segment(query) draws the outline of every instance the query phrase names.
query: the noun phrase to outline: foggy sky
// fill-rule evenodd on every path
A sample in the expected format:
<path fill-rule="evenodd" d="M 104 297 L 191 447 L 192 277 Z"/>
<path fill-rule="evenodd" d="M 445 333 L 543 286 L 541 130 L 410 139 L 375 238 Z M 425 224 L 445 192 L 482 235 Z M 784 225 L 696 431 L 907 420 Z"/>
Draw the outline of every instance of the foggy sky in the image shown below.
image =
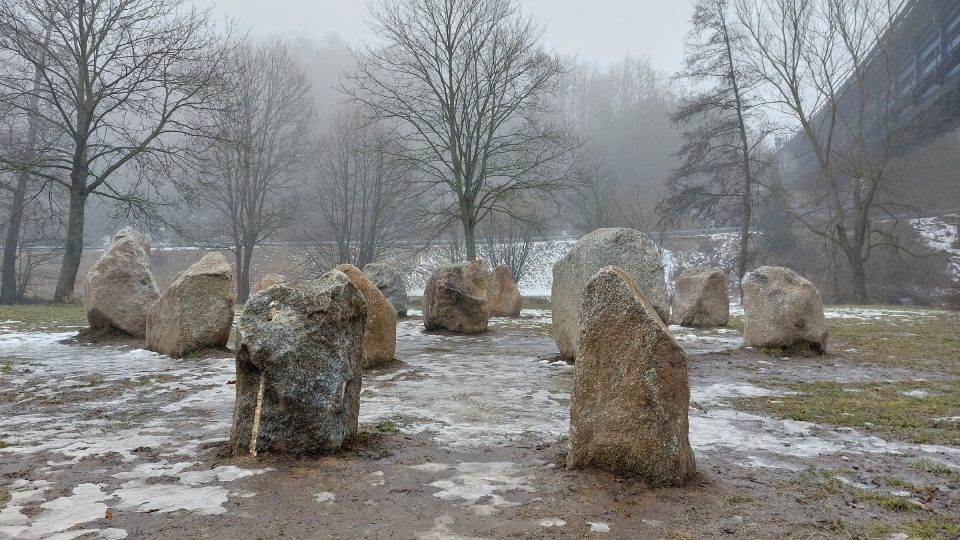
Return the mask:
<path fill-rule="evenodd" d="M 648 56 L 656 68 L 674 72 L 680 65 L 692 0 L 520 0 L 523 9 L 549 25 L 544 43 L 564 54 L 576 54 L 583 60 L 605 64 L 615 61 L 628 53 Z M 364 21 L 367 13 L 365 0 L 213 0 L 195 0 L 199 6 L 215 3 L 214 11 L 220 19 L 226 16 L 258 34 L 280 34 L 288 37 L 305 36 L 319 40 L 334 32 L 350 43 L 371 38 Z"/>

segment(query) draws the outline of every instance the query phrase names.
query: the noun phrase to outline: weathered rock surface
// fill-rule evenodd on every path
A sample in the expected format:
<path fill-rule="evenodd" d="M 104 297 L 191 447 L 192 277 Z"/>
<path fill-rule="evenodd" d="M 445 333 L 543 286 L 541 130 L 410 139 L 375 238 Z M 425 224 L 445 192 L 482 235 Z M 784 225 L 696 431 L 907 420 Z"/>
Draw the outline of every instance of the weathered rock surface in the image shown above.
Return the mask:
<path fill-rule="evenodd" d="M 148 312 L 146 327 L 146 348 L 170 356 L 179 357 L 191 352 L 211 347 L 224 347 L 228 342 L 234 316 L 234 297 L 233 278 L 230 265 L 221 253 L 215 252 L 206 255 L 183 272 L 152 305 Z"/>
<path fill-rule="evenodd" d="M 566 256 L 553 266 L 552 303 L 553 335 L 563 358 L 574 359 L 576 352 L 576 340 L 579 333 L 580 309 L 583 291 L 589 279 L 601 268 L 611 265 L 620 267 L 631 277 L 664 322 L 669 320 L 669 305 L 662 260 L 654 243 L 644 234 L 636 230 L 623 228 L 608 228 L 595 230 L 581 238 Z"/>
<path fill-rule="evenodd" d="M 584 291 L 574 384 L 571 400 L 570 444 L 567 460 L 568 468 L 597 467 L 628 476 L 637 476 L 654 485 L 683 485 L 695 474 L 695 460 L 688 438 L 689 389 L 686 354 L 674 339 L 652 305 L 647 301 L 630 276 L 617 267 L 605 267 L 589 280 Z"/>
<path fill-rule="evenodd" d="M 248 301 L 237 327 L 240 337 L 236 358 L 236 399 L 230 445 L 235 455 L 263 452 L 302 454 L 316 454 L 340 449 L 345 441 L 357 432 L 362 371 L 363 337 L 366 314 L 366 304 L 360 291 L 341 271 L 334 270 L 317 279 L 296 287 L 280 284 L 265 290 Z"/>
<path fill-rule="evenodd" d="M 788 268 L 764 266 L 744 276 L 742 283 L 744 318 L 744 346 L 778 349 L 785 353 L 800 354 L 824 354 L 826 350 L 828 333 L 820 295 L 815 285 Z"/>
<path fill-rule="evenodd" d="M 275 285 L 286 282 L 285 276 L 273 273 L 268 273 L 254 285 L 250 291 L 249 296 L 253 296 L 263 290 Z"/>
<path fill-rule="evenodd" d="M 727 292 L 726 277 L 722 270 L 711 268 L 696 268 L 683 273 L 677 280 L 671 313 L 671 323 L 691 327 L 715 327 L 726 326 L 729 321 L 729 297 Z"/>
<path fill-rule="evenodd" d="M 95 262 L 86 275 L 82 298 L 88 322 L 92 330 L 106 330 L 115 329 L 140 338 L 145 335 L 147 311 L 160 294 L 151 271 L 150 258 L 150 247 L 145 237 L 130 227 L 126 227 L 116 234 L 110 241 L 104 254 Z"/>
<path fill-rule="evenodd" d="M 490 274 L 484 261 L 466 263 L 438 268 L 430 277 L 425 287 L 423 301 L 423 310 L 424 324 L 427 330 L 446 330 L 463 333 L 478 333 L 487 331 L 489 309 L 487 297 Z"/>
<path fill-rule="evenodd" d="M 398 316 L 402 317 L 407 315 L 408 307 L 408 301 L 406 285 L 402 277 L 385 263 L 370 263 L 365 265 L 363 271 L 371 281 L 394 307 Z"/>
<path fill-rule="evenodd" d="M 510 268 L 504 265 L 499 265 L 494 269 L 489 283 L 488 296 L 488 304 L 490 316 L 509 317 L 516 317 L 520 315 L 522 307 L 522 297 L 519 289 L 513 278 Z"/>
<path fill-rule="evenodd" d="M 394 360 L 396 349 L 396 337 L 397 315 L 395 308 L 359 268 L 348 264 L 342 264 L 335 268 L 344 273 L 348 278 L 360 291 L 366 303 L 367 314 L 364 333 L 364 344 L 362 364 L 363 369 L 379 367 Z"/>

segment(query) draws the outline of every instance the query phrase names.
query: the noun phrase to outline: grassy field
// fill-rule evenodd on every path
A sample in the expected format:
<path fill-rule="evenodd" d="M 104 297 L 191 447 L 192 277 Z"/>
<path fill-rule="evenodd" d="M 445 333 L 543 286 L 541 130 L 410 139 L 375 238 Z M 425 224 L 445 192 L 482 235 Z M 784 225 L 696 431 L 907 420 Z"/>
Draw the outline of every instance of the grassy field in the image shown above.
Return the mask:
<path fill-rule="evenodd" d="M 53 332 L 72 331 L 87 326 L 86 316 L 82 305 L 78 303 L 54 304 L 0 305 L 0 332 Z"/>

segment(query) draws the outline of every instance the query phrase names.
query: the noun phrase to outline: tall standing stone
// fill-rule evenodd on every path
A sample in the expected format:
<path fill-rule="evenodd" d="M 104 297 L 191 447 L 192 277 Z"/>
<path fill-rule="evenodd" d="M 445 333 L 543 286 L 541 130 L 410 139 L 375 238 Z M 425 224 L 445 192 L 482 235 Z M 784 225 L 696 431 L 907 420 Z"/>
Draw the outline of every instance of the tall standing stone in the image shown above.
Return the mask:
<path fill-rule="evenodd" d="M 744 318 L 744 346 L 774 349 L 786 354 L 825 354 L 827 345 L 828 331 L 819 292 L 815 285 L 790 269 L 779 267 L 764 266 L 744 276 L 742 283 Z"/>
<path fill-rule="evenodd" d="M 655 485 L 683 485 L 695 474 L 695 460 L 688 438 L 689 387 L 686 355 L 631 277 L 618 267 L 606 267 L 596 273 L 584 289 L 573 393 L 571 399 L 570 442 L 567 464 L 569 468 L 597 467 L 628 476 L 638 476 Z"/>
<path fill-rule="evenodd" d="M 580 318 L 579 311 L 584 289 L 589 279 L 601 268 L 612 265 L 622 268 L 634 281 L 664 322 L 669 320 L 669 305 L 663 263 L 656 245 L 644 234 L 636 230 L 624 228 L 609 228 L 595 230 L 581 238 L 564 258 L 553 266 L 552 303 L 552 327 L 555 340 L 563 358 L 574 359 L 577 350 L 576 341 L 579 331 Z"/>
<path fill-rule="evenodd" d="M 150 247 L 145 237 L 130 227 L 126 227 L 116 234 L 110 241 L 104 254 L 97 260 L 86 274 L 83 295 L 83 303 L 89 325 L 94 330 L 105 330 L 116 329 L 136 337 L 145 336 L 147 311 L 160 294 L 151 271 L 150 256 Z"/>
<path fill-rule="evenodd" d="M 705 328 L 726 326 L 729 321 L 729 299 L 726 283 L 726 276 L 721 270 L 712 268 L 696 268 L 683 273 L 677 280 L 671 313 L 671 323 L 684 326 Z"/>
<path fill-rule="evenodd" d="M 463 333 L 478 333 L 487 331 L 489 316 L 489 310 L 487 297 L 490 275 L 485 261 L 475 261 L 466 263 L 438 268 L 430 277 L 425 287 L 423 301 L 423 309 L 424 325 L 427 330 L 446 330 Z"/>
<path fill-rule="evenodd" d="M 385 263 L 370 263 L 364 266 L 363 271 L 371 281 L 394 307 L 398 316 L 403 317 L 407 316 L 408 306 L 408 301 L 406 285 L 402 277 L 393 270 L 390 266 Z"/>
<path fill-rule="evenodd" d="M 499 264 L 494 270 L 489 283 L 488 298 L 488 305 L 491 316 L 504 317 L 516 317 L 520 315 L 522 308 L 522 296 L 509 267 Z"/>
<path fill-rule="evenodd" d="M 341 271 L 334 270 L 317 279 L 297 287 L 281 284 L 268 288 L 248 301 L 238 323 L 239 345 L 236 356 L 236 398 L 230 444 L 235 455 L 253 454 L 267 452 L 309 455 L 336 450 L 357 431 L 362 373 L 363 338 L 366 315 L 366 304 L 361 293 Z"/>
<path fill-rule="evenodd" d="M 215 252 L 206 255 L 178 276 L 175 280 L 153 304 L 148 313 L 146 328 L 146 348 L 167 355 L 177 357 L 206 348 L 224 347 L 229 340 L 234 314 L 234 297 L 233 278 L 230 265 L 221 253 Z"/>
<path fill-rule="evenodd" d="M 379 367 L 394 361 L 396 349 L 396 335 L 397 317 L 396 310 L 375 285 L 357 267 L 347 264 L 337 265 L 336 269 L 344 273 L 348 278 L 360 291 L 366 303 L 367 314 L 364 333 L 364 346 L 362 367 L 366 369 Z"/>

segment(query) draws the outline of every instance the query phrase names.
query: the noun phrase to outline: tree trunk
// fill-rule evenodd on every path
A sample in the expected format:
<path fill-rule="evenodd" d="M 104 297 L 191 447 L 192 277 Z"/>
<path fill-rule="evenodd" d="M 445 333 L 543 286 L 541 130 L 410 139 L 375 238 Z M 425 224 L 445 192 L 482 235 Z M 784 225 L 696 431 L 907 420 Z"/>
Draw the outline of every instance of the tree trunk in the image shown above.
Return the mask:
<path fill-rule="evenodd" d="M 20 296 L 18 291 L 16 275 L 18 249 L 29 175 L 25 172 L 21 172 L 18 176 L 17 184 L 14 191 L 11 215 L 7 227 L 3 253 L 2 274 L 0 289 L 0 304 L 16 304 Z"/>
<path fill-rule="evenodd" d="M 740 244 L 739 249 L 740 249 L 738 265 L 738 289 L 747 270 L 749 255 L 748 251 L 749 247 L 750 224 L 752 217 L 752 204 L 751 187 L 748 181 L 745 185 L 745 190 L 743 198 L 743 221 L 741 225 Z M 741 303 L 743 299 L 742 288 L 740 291 Z"/>
<path fill-rule="evenodd" d="M 858 258 L 851 260 L 851 273 L 853 288 L 855 299 L 855 303 L 860 304 L 867 304 L 870 302 L 866 286 L 866 276 L 863 261 Z"/>
<path fill-rule="evenodd" d="M 251 286 L 250 281 L 250 271 L 253 247 L 251 246 L 244 246 L 242 249 L 242 260 L 238 266 L 237 293 L 237 303 L 244 304 L 249 298 L 249 294 Z"/>
<path fill-rule="evenodd" d="M 477 260 L 476 248 L 475 231 L 474 224 L 471 223 L 470 218 L 465 216 L 461 220 L 463 225 L 466 259 L 468 262 Z"/>
<path fill-rule="evenodd" d="M 75 284 L 83 252 L 85 205 L 87 196 L 83 187 L 78 187 L 78 182 L 74 180 L 71 190 L 69 205 L 69 214 L 64 253 L 60 272 L 54 298 L 58 302 L 68 302 L 74 298 Z"/>
<path fill-rule="evenodd" d="M 4 245 L 2 271 L 0 271 L 0 304 L 14 304 L 21 298 L 22 294 L 16 278 L 17 259 L 28 184 L 30 177 L 28 171 L 21 171 L 18 175 L 17 184 L 14 190 L 11 213 Z M 33 84 L 34 92 L 29 101 L 29 116 L 27 136 L 27 148 L 28 156 L 32 159 L 35 155 L 38 133 L 38 120 L 39 92 L 42 82 L 42 73 L 38 67 L 35 71 Z M 49 41 L 51 31 L 48 27 L 44 44 L 45 48 Z"/>

